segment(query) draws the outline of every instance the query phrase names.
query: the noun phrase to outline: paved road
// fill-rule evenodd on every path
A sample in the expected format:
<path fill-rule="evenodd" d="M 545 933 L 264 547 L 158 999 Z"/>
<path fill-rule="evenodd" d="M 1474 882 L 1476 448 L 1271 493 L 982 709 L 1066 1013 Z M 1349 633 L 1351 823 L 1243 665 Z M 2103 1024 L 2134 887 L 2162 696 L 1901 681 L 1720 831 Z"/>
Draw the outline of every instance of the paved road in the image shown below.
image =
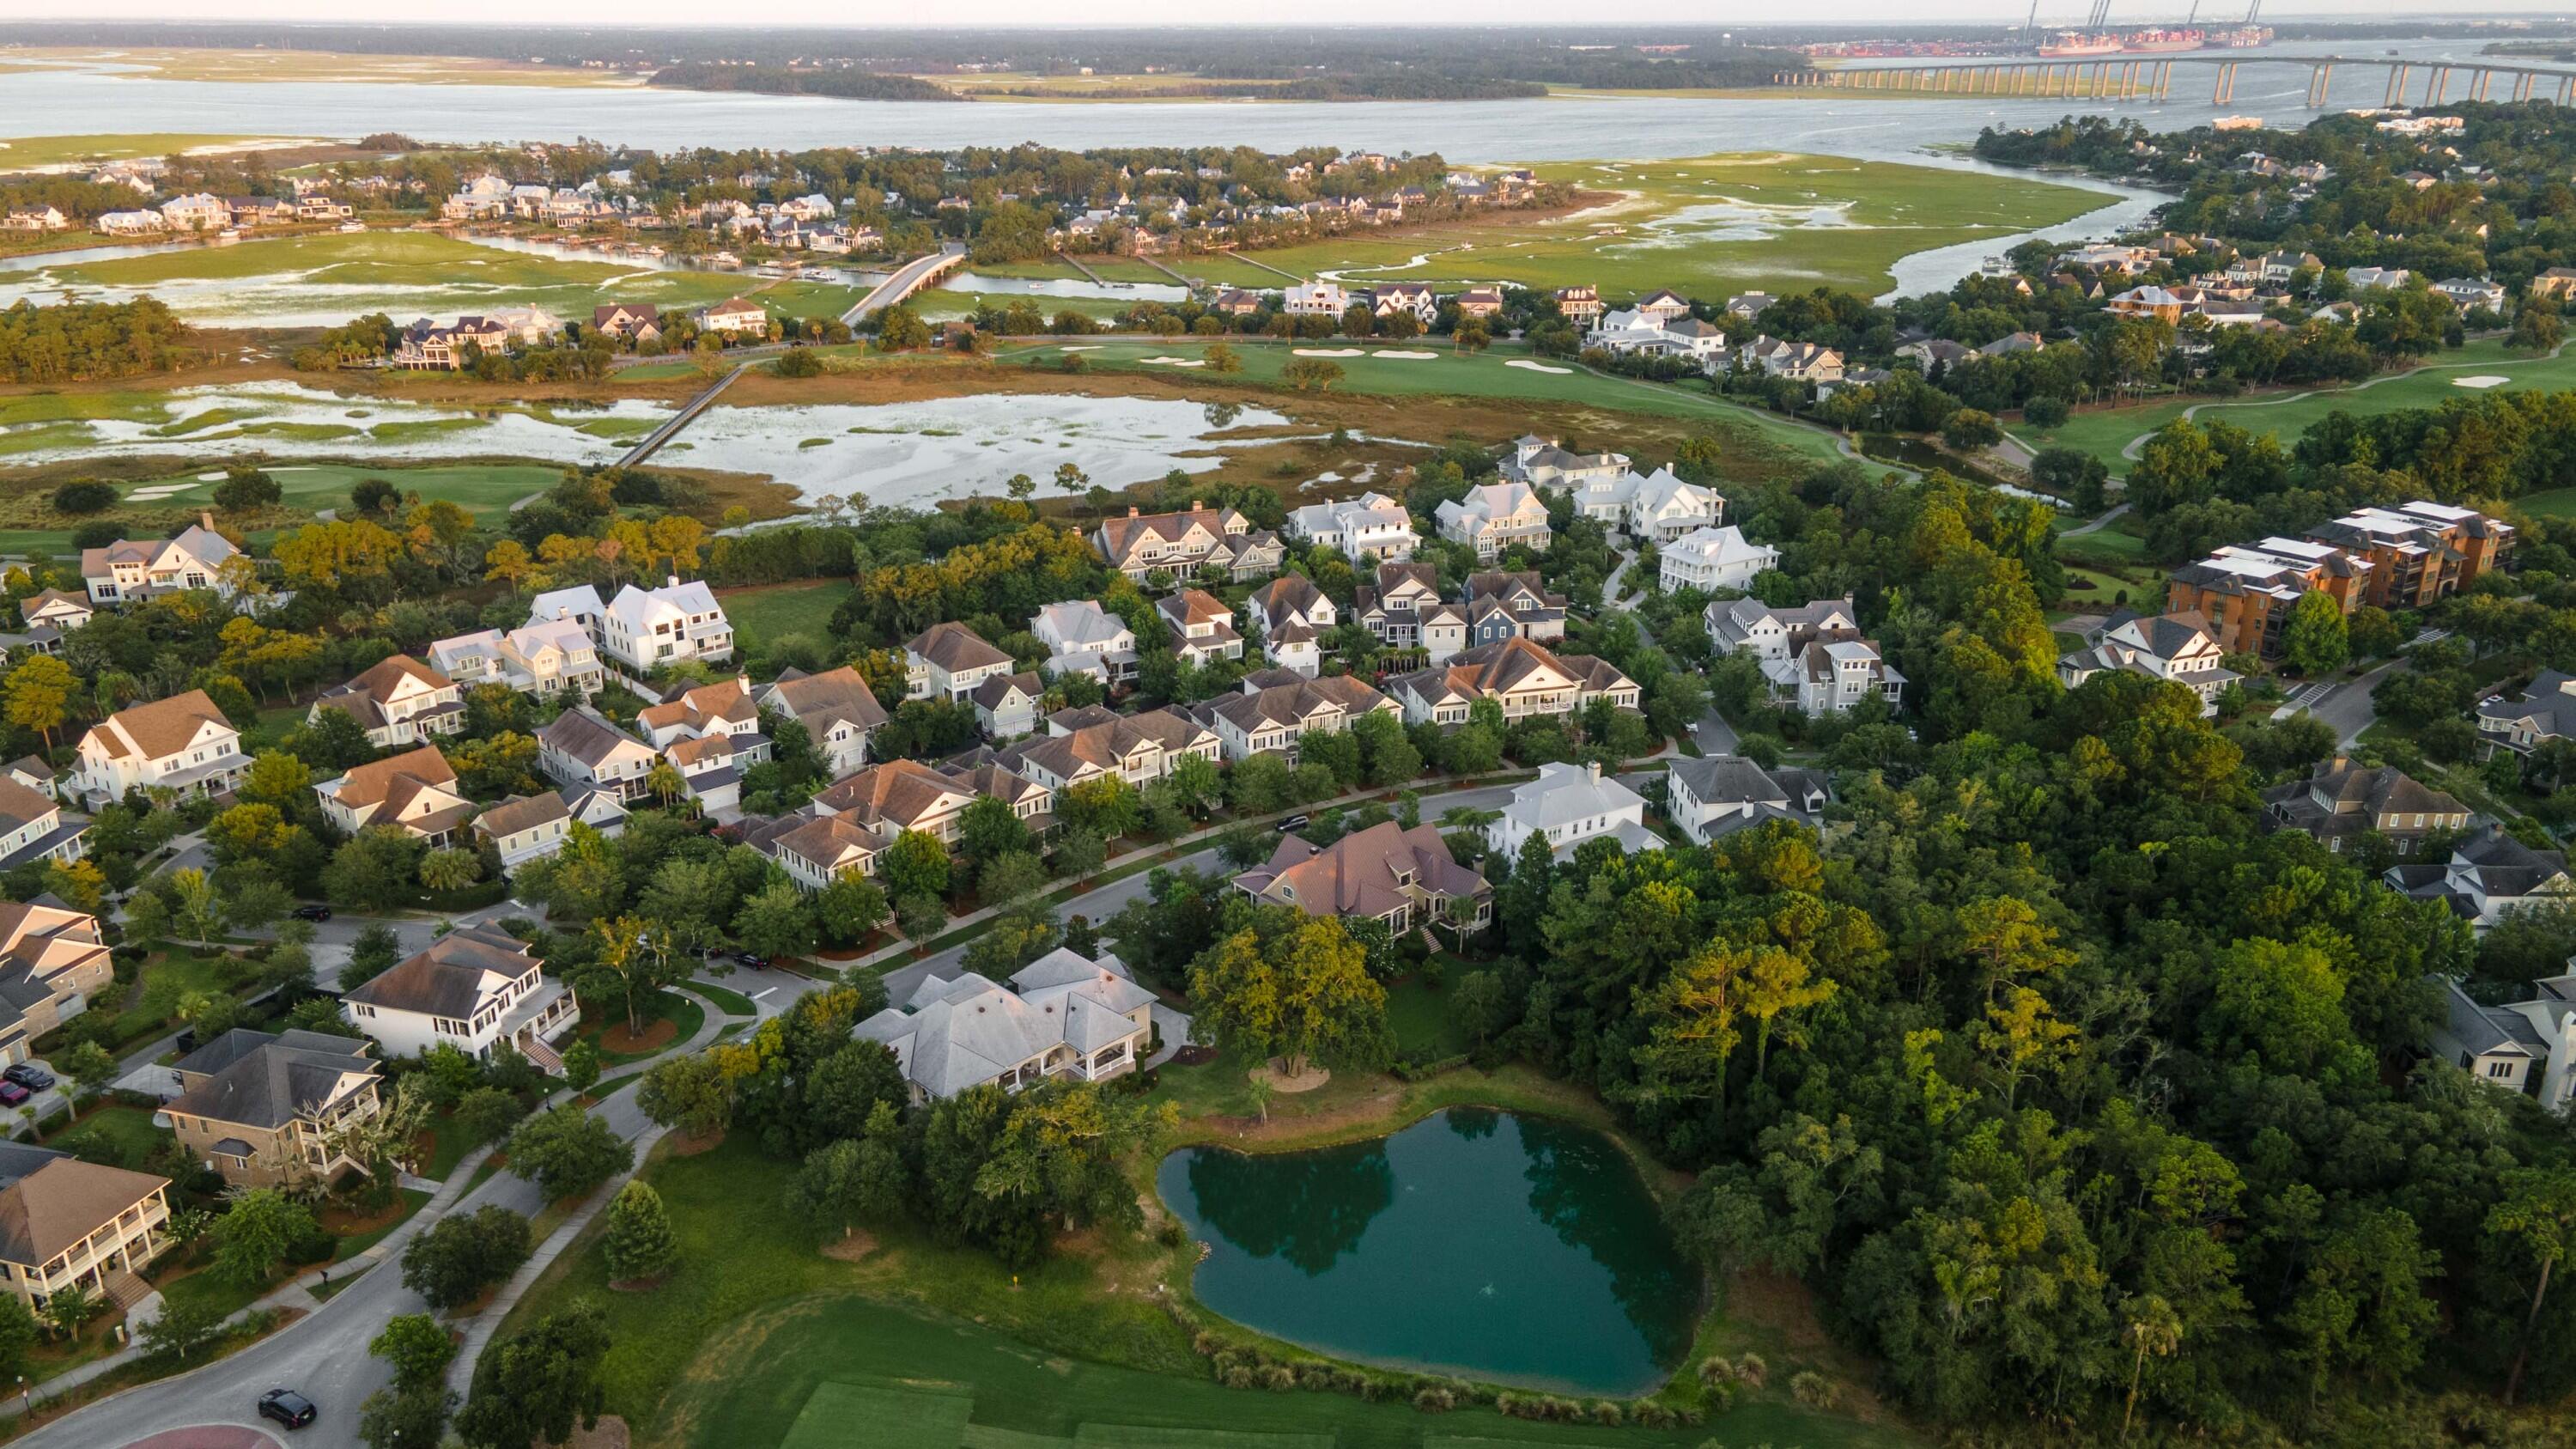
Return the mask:
<path fill-rule="evenodd" d="M 1732 754 L 1737 751 L 1740 741 L 1737 731 L 1712 707 L 1694 726 L 1694 738 L 1704 755 Z"/>
<path fill-rule="evenodd" d="M 2349 746 L 2377 720 L 2370 693 L 2388 674 L 2408 667 L 2407 661 L 2399 660 L 2375 669 L 2355 680 L 2336 686 L 2320 701 L 2309 706 L 2310 712 L 2335 730 L 2340 743 Z"/>

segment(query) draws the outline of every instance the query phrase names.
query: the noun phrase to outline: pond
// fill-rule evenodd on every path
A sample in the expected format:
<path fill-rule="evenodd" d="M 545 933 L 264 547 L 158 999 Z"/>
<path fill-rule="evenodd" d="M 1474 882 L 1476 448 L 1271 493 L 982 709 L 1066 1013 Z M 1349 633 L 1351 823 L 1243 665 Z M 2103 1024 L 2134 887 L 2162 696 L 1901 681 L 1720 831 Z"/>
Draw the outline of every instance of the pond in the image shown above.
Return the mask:
<path fill-rule="evenodd" d="M 1165 1157 L 1158 1174 L 1159 1193 L 1193 1236 L 1211 1245 L 1193 1284 L 1206 1307 L 1252 1329 L 1353 1361 L 1568 1393 L 1628 1396 L 1653 1391 L 1687 1352 L 1702 1303 L 1701 1277 L 1679 1256 L 1647 1187 L 1617 1145 L 1599 1133 L 1565 1123 L 1485 1109 L 1457 1108 L 1434 1115 L 1389 1137 L 1313 1151 L 1252 1156 L 1219 1148 L 1187 1148 Z"/>

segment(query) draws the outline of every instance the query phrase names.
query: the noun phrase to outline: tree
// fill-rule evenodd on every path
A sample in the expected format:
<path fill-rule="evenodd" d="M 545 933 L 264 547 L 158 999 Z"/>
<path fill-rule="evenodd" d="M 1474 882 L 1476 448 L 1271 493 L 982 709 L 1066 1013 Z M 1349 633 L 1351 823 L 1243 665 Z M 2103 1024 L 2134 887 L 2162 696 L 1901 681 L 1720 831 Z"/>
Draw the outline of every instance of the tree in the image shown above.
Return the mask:
<path fill-rule="evenodd" d="M 222 903 L 214 887 L 203 871 L 189 868 L 171 872 L 169 879 L 173 921 L 195 940 L 201 953 L 207 950 L 212 936 L 220 931 L 223 918 Z"/>
<path fill-rule="evenodd" d="M 457 848 L 431 850 L 421 858 L 418 869 L 420 882 L 425 889 L 435 893 L 450 893 L 465 889 L 481 878 L 482 865 L 473 851 Z"/>
<path fill-rule="evenodd" d="M 585 1095 L 599 1080 L 604 1070 L 600 1052 L 594 1041 L 586 1038 L 577 1041 L 562 1053 L 565 1081 L 577 1095 Z"/>
<path fill-rule="evenodd" d="M 212 1227 L 217 1249 L 210 1270 L 222 1281 L 247 1289 L 264 1285 L 294 1249 L 320 1231 L 310 1210 L 275 1188 L 260 1188 L 239 1194 Z"/>
<path fill-rule="evenodd" d="M 603 1120 L 569 1103 L 528 1118 L 515 1129 L 508 1141 L 509 1171 L 534 1183 L 549 1201 L 586 1195 L 610 1178 L 632 1167 L 633 1148 Z"/>
<path fill-rule="evenodd" d="M 446 1312 L 471 1302 L 486 1289 L 510 1278 L 534 1250 L 527 1219 L 504 1207 L 489 1204 L 469 1214 L 450 1214 L 414 1236 L 404 1248 L 401 1273 L 404 1286 L 420 1294 L 435 1311 Z"/>
<path fill-rule="evenodd" d="M 465 1134 L 469 1143 L 478 1144 L 499 1140 L 524 1114 L 517 1097 L 497 1087 L 478 1086 L 457 1097 L 451 1112 L 454 1125 Z M 569 1067 L 571 1054 L 567 1051 L 566 1058 Z M 595 1049 L 591 1054 L 595 1065 Z"/>
<path fill-rule="evenodd" d="M 668 940 L 646 941 L 648 923 L 630 916 L 592 922 L 593 961 L 585 976 L 623 1002 L 629 1036 L 641 1036 L 643 1009 L 684 973 L 668 949 Z"/>
<path fill-rule="evenodd" d="M 922 831 L 904 830 L 880 858 L 878 871 L 886 893 L 897 900 L 918 895 L 945 897 L 950 887 L 950 858 L 946 845 L 936 836 Z"/>
<path fill-rule="evenodd" d="M 333 903 L 356 909 L 388 911 L 410 904 L 423 847 L 420 840 L 393 826 L 369 826 L 341 845 L 322 875 L 325 893 Z"/>
<path fill-rule="evenodd" d="M 35 1315 L 23 1299 L 14 1294 L 0 1295 L 0 1379 L 14 1378 L 24 1373 L 40 1332 Z"/>
<path fill-rule="evenodd" d="M 102 1297 L 85 1286 L 74 1284 L 47 1294 L 44 1301 L 43 1316 L 56 1333 L 66 1339 L 77 1338 L 82 1328 L 106 1311 L 107 1304 Z"/>
<path fill-rule="evenodd" d="M 1295 391 L 1326 391 L 1345 376 L 1344 370 L 1335 362 L 1319 358 L 1294 358 L 1281 367 L 1280 380 Z"/>
<path fill-rule="evenodd" d="M 122 1072 L 120 1062 L 95 1041 L 82 1041 L 53 1058 L 54 1064 L 85 1093 L 92 1094 L 103 1090 Z"/>
<path fill-rule="evenodd" d="M 726 1128 L 733 1105 L 732 1086 L 713 1055 L 694 1053 L 666 1059 L 649 1068 L 638 1088 L 637 1105 L 656 1124 L 684 1131 L 691 1137 L 702 1140 Z"/>
<path fill-rule="evenodd" d="M 2291 608 L 2282 630 L 2282 652 L 2284 664 L 2295 673 L 2311 676 L 2327 673 L 2341 667 L 2349 657 L 2348 622 L 2340 604 L 2330 595 L 2316 590 L 2302 595 Z"/>
<path fill-rule="evenodd" d="M 878 346 L 885 351 L 917 350 L 930 345 L 931 336 L 927 323 L 907 305 L 897 304 L 878 313 Z"/>
<path fill-rule="evenodd" d="M 2561 1167 L 2523 1169 L 2505 1174 L 2505 1197 L 2488 1211 L 2486 1231 L 2516 1242 L 2537 1269 L 2530 1305 L 2504 1391 L 2504 1403 L 2514 1403 L 2555 1266 L 2576 1246 L 2576 1171 Z"/>
<path fill-rule="evenodd" d="M 1990 447 L 2002 440 L 2003 432 L 1992 414 L 1969 408 L 1961 408 L 1953 412 L 1942 428 L 1943 440 L 1954 450 L 1968 452 Z"/>
<path fill-rule="evenodd" d="M 743 946 L 759 955 L 775 958 L 809 955 L 815 948 L 817 935 L 814 911 L 803 892 L 787 880 L 777 879 L 745 899 L 733 920 L 733 935 Z"/>
<path fill-rule="evenodd" d="M 358 1435 L 372 1449 L 413 1449 L 417 1446 L 443 1443 L 449 1420 L 455 1409 L 457 1396 L 441 1384 L 408 1389 L 389 1387 L 370 1394 L 360 1405 Z"/>
<path fill-rule="evenodd" d="M 670 1272 L 679 1255 L 676 1238 L 658 1193 L 641 1179 L 629 1181 L 611 1202 L 601 1246 L 613 1280 L 632 1283 L 661 1278 Z"/>
<path fill-rule="evenodd" d="M 458 1348 L 448 1333 L 429 1313 L 399 1315 L 391 1319 L 369 1344 L 369 1352 L 392 1367 L 397 1389 L 408 1391 L 439 1385 Z"/>
<path fill-rule="evenodd" d="M 1257 929 L 1242 930 L 1220 941 L 1191 966 L 1190 987 L 1194 1008 L 1221 1045 L 1260 1057 L 1280 1056 L 1288 1076 L 1301 1075 L 1310 1056 L 1365 1067 L 1381 1064 L 1393 1052 L 1384 989 L 1367 971 L 1366 950 L 1336 918 L 1304 920 L 1265 938 Z"/>
<path fill-rule="evenodd" d="M 2129 1436 L 2143 1366 L 2148 1356 L 2167 1357 L 2178 1349 L 2184 1333 L 2183 1325 L 2169 1303 L 2159 1295 L 2146 1294 L 2134 1301 L 2129 1310 L 2124 1335 L 2134 1350 L 2132 1370 L 2123 1411 L 2122 1441 Z"/>
<path fill-rule="evenodd" d="M 814 897 L 814 908 L 822 929 L 836 944 L 855 945 L 885 922 L 889 909 L 884 891 L 871 879 L 855 869 L 845 869 Z M 977 803 L 1000 803 L 987 799 Z"/>
<path fill-rule="evenodd" d="M 470 1398 L 457 1420 L 456 1431 L 473 1449 L 525 1449 L 535 1441 L 559 1445 L 570 1438 L 576 1424 L 595 1426 L 604 1393 L 597 1375 L 611 1340 L 599 1307 L 587 1302 L 579 1302 L 528 1329 L 493 1343 L 476 1362 Z"/>
<path fill-rule="evenodd" d="M 53 742 L 53 732 L 67 717 L 69 700 L 77 682 L 69 666 L 56 656 L 33 653 L 11 670 L 0 690 L 0 710 L 11 724 L 40 732 L 49 751 Z"/>
<path fill-rule="evenodd" d="M 141 1329 L 140 1337 L 149 1352 L 184 1364 L 192 1355 L 210 1346 L 223 1332 L 223 1316 L 220 1309 L 202 1299 L 185 1299 L 175 1302 L 165 1301 L 162 1314 Z"/>

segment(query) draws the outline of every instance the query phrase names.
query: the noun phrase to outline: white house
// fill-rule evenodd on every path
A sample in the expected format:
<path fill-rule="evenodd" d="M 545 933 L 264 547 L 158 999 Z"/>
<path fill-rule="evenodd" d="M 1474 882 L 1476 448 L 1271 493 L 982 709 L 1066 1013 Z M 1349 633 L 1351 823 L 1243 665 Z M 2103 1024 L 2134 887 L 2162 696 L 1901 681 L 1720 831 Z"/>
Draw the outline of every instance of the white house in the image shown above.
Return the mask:
<path fill-rule="evenodd" d="M 658 756 L 651 747 L 629 736 L 583 706 L 575 706 L 538 731 L 540 770 L 568 791 L 596 789 L 612 794 L 621 804 L 645 794 L 645 780 Z"/>
<path fill-rule="evenodd" d="M 2576 882 L 2571 882 L 2563 853 L 2529 847 L 2490 823 L 2456 845 L 2448 863 L 2407 863 L 2390 867 L 2384 877 L 2389 885 L 2417 898 L 2442 901 L 2479 931 L 2487 930 L 2513 912 L 2527 908 L 2563 904 L 2576 897 Z"/>
<path fill-rule="evenodd" d="M 706 584 L 700 581 L 683 582 L 671 575 L 662 587 L 648 591 L 629 584 L 607 605 L 597 641 L 610 657 L 642 670 L 693 658 L 716 662 L 731 658 L 734 641 L 730 621 Z"/>
<path fill-rule="evenodd" d="M 1355 592 L 1354 618 L 1375 637 L 1393 648 L 1423 648 L 1430 664 L 1438 664 L 1467 647 L 1467 615 L 1462 607 L 1442 601 L 1437 592 L 1437 567 L 1427 563 L 1383 563 L 1378 566 L 1373 583 L 1359 586 Z"/>
<path fill-rule="evenodd" d="M 40 652 L 53 653 L 58 651 L 64 637 L 84 626 L 94 617 L 95 608 L 82 596 L 49 588 L 20 602 L 21 616 L 27 631 L 28 646 Z"/>
<path fill-rule="evenodd" d="M 172 198 L 162 203 L 159 209 L 169 228 L 187 231 L 219 231 L 232 226 L 232 208 L 221 198 L 201 192 Z"/>
<path fill-rule="evenodd" d="M 86 731 L 79 744 L 70 787 L 93 808 L 123 797 L 130 790 L 157 787 L 213 796 L 230 791 L 247 771 L 249 760 L 239 747 L 240 736 L 202 690 L 192 689 L 167 699 L 127 707 Z"/>
<path fill-rule="evenodd" d="M 1769 771 L 1750 761 L 1730 754 L 1672 760 L 1666 779 L 1666 817 L 1694 843 L 1705 844 L 1721 834 L 1776 818 L 1816 826 L 1830 797 L 1824 775 L 1795 767 Z"/>
<path fill-rule="evenodd" d="M 1750 598 L 1710 602 L 1702 618 L 1719 653 L 1745 653 L 1766 664 L 1790 660 L 1816 639 L 1857 638 L 1860 632 L 1852 598 L 1848 596 L 1791 607 L 1775 607 Z"/>
<path fill-rule="evenodd" d="M 543 697 L 570 690 L 586 697 L 596 693 L 606 683 L 595 643 L 586 628 L 567 617 L 532 623 L 504 634 L 495 628 L 436 641 L 429 648 L 430 664 L 465 689 L 492 684 Z"/>
<path fill-rule="evenodd" d="M 102 548 L 83 549 L 81 571 L 90 600 L 101 605 L 176 591 L 208 589 L 229 600 L 236 590 L 222 576 L 222 566 L 241 552 L 214 529 L 210 514 L 200 513 L 199 522 L 170 539 L 120 540 Z"/>
<path fill-rule="evenodd" d="M 932 626 L 906 644 L 907 699 L 959 700 L 968 696 L 989 678 L 1014 672 L 1014 660 L 961 623 L 944 622 Z"/>
<path fill-rule="evenodd" d="M 1549 546 L 1552 537 L 1546 505 L 1531 486 L 1520 481 L 1470 487 L 1463 500 L 1443 501 L 1435 511 L 1436 528 L 1442 538 L 1474 548 L 1480 560 L 1491 560 L 1515 544 L 1543 551 Z"/>
<path fill-rule="evenodd" d="M 63 820 L 59 802 L 50 794 L 32 787 L 13 774 L 0 774 L 0 870 L 33 861 L 75 862 L 84 854 L 89 821 L 79 816 Z"/>
<path fill-rule="evenodd" d="M 1555 440 L 1530 435 L 1520 438 L 1498 464 L 1499 475 L 1508 481 L 1522 482 L 1546 492 L 1568 494 L 1578 516 L 1592 518 L 1614 532 L 1622 527 L 1636 480 L 1629 456 L 1619 453 L 1578 454 L 1559 447 Z"/>
<path fill-rule="evenodd" d="M 1398 705 L 1370 686 L 1346 675 L 1268 682 L 1257 675 L 1245 681 L 1242 690 L 1189 707 L 1189 715 L 1217 733 L 1225 759 L 1235 763 L 1259 753 L 1281 753 L 1295 764 L 1298 742 L 1305 733 L 1340 733 L 1368 713 L 1398 714 Z"/>
<path fill-rule="evenodd" d="M 1174 653 L 1190 665 L 1203 667 L 1214 659 L 1240 659 L 1244 642 L 1234 623 L 1234 611 L 1217 597 L 1197 588 L 1178 590 L 1156 602 L 1156 610 L 1165 623 Z"/>
<path fill-rule="evenodd" d="M 974 1087 L 993 1084 L 1015 1091 L 1057 1076 L 1096 1082 L 1136 1069 L 1152 1038 L 1152 994 L 1134 982 L 1116 956 L 1103 954 L 1096 961 L 1061 947 L 1010 976 L 1010 990 L 972 972 L 950 979 L 928 976 L 899 1009 L 891 1006 L 855 1026 L 852 1036 L 888 1047 L 918 1102 L 953 1096 Z"/>
<path fill-rule="evenodd" d="M 1632 538 L 1662 546 L 1702 529 L 1713 529 L 1722 524 L 1726 499 L 1711 488 L 1686 482 L 1666 466 L 1636 479 L 1628 494 L 1622 530 Z"/>
<path fill-rule="evenodd" d="M 465 710 L 459 685 L 440 671 L 408 655 L 396 654 L 384 659 L 355 678 L 319 696 L 308 710 L 307 724 L 318 721 L 326 709 L 345 713 L 361 727 L 369 743 L 379 748 L 393 748 L 455 733 L 463 726 Z"/>
<path fill-rule="evenodd" d="M 1776 688 L 1792 695 L 1800 709 L 1810 715 L 1847 712 L 1869 698 L 1881 698 L 1892 708 L 1900 705 L 1905 677 L 1885 663 L 1875 645 L 1862 638 L 1810 642 L 1798 658 L 1765 668 Z"/>
<path fill-rule="evenodd" d="M 1586 840 L 1605 835 L 1616 838 L 1627 851 L 1659 849 L 1665 843 L 1644 825 L 1645 800 L 1615 778 L 1603 778 L 1597 762 L 1580 766 L 1556 761 L 1542 765 L 1537 779 L 1516 787 L 1500 815 L 1485 830 L 1488 846 L 1503 858 L 1516 861 L 1527 839 L 1536 834 L 1547 841 L 1552 852 L 1562 856 Z"/>
<path fill-rule="evenodd" d="M 757 704 L 801 724 L 824 761 L 827 775 L 836 778 L 859 768 L 865 762 L 869 738 L 889 717 L 864 679 L 853 668 L 843 666 L 813 674 L 790 668 L 758 691 Z"/>
<path fill-rule="evenodd" d="M 436 1045 L 451 1045 L 477 1059 L 488 1059 L 495 1047 L 506 1042 L 546 1072 L 560 1074 L 563 1062 L 550 1044 L 578 1023 L 579 1003 L 569 983 L 547 980 L 527 945 L 493 927 L 460 928 L 438 938 L 431 946 L 345 994 L 341 1000 L 348 1020 L 388 1057 L 417 1057 Z"/>
<path fill-rule="evenodd" d="M 739 297 L 706 308 L 698 314 L 701 331 L 738 336 L 765 336 L 769 329 L 768 311 L 759 304 Z"/>
<path fill-rule="evenodd" d="M 434 745 L 422 745 L 414 750 L 354 767 L 342 776 L 314 785 L 328 819 L 346 835 L 377 826 L 399 829 L 436 849 L 457 840 L 475 808 L 459 790 L 454 770 Z"/>
<path fill-rule="evenodd" d="M 1114 686 L 1134 679 L 1139 658 L 1134 633 L 1124 620 L 1089 599 L 1044 605 L 1031 620 L 1030 632 L 1051 650 L 1043 668 L 1055 676 L 1083 672 Z"/>
<path fill-rule="evenodd" d="M 2203 717 L 2215 717 L 2219 692 L 2241 676 L 2219 665 L 2222 654 L 2203 614 L 2195 610 L 2148 617 L 2122 609 L 2088 634 L 2088 647 L 2060 657 L 2057 670 L 2062 686 L 2073 690 L 2097 673 L 2123 669 L 2184 685 L 2201 697 Z"/>
<path fill-rule="evenodd" d="M 1607 312 L 1584 338 L 1584 345 L 1618 356 L 1629 355 L 1688 359 L 1710 373 L 1727 366 L 1726 333 L 1715 325 L 1685 316 L 1673 317 L 1639 309 Z"/>
<path fill-rule="evenodd" d="M 1374 560 L 1408 561 L 1421 542 L 1406 509 L 1390 497 L 1372 492 L 1350 500 L 1301 506 L 1290 513 L 1286 527 L 1292 536 L 1339 550 L 1355 562 Z"/>
<path fill-rule="evenodd" d="M 1339 319 L 1349 306 L 1349 296 L 1339 284 L 1325 281 L 1299 282 L 1285 289 L 1283 311 L 1290 316 L 1321 316 Z"/>
<path fill-rule="evenodd" d="M 1702 527 L 1663 546 L 1659 582 L 1668 593 L 1687 586 L 1704 590 L 1749 588 L 1754 577 L 1778 565 L 1779 550 L 1748 541 L 1737 527 Z"/>
<path fill-rule="evenodd" d="M 1260 629 L 1265 655 L 1278 666 L 1312 679 L 1320 673 L 1322 637 L 1338 626 L 1338 612 L 1332 601 L 1305 575 L 1286 574 L 1256 589 L 1246 602 L 1246 613 Z"/>

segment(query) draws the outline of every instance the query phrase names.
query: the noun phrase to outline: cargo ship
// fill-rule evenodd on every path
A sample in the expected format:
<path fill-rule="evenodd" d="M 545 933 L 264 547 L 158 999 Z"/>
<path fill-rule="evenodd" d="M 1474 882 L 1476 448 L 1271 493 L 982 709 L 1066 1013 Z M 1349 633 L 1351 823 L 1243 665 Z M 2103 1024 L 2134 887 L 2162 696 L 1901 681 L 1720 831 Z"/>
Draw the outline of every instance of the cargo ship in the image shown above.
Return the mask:
<path fill-rule="evenodd" d="M 2043 58 L 2071 58 L 2104 56 L 2118 53 L 2122 48 L 2121 38 L 2115 34 L 2090 35 L 2068 32 L 2057 35 L 2049 42 L 2039 46 L 2036 53 Z"/>
<path fill-rule="evenodd" d="M 2127 53 L 2167 53 L 2193 51 L 2203 48 L 2205 43 L 2204 33 L 2196 29 L 2146 29 L 2118 37 L 2120 50 Z"/>
<path fill-rule="evenodd" d="M 2210 46 L 2221 48 L 2257 48 L 2267 46 L 2274 40 L 2275 34 L 2271 27 L 2255 25 L 2210 31 L 2205 37 Z"/>

